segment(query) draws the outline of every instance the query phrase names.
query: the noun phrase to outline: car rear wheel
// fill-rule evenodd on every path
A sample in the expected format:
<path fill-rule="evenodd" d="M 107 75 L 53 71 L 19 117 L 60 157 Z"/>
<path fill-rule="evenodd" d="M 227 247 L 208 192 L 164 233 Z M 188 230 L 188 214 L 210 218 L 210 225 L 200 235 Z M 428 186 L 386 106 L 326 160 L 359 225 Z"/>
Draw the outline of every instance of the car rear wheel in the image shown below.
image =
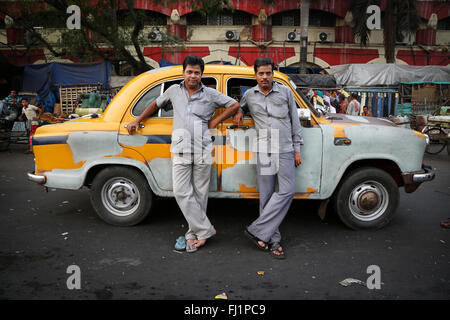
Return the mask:
<path fill-rule="evenodd" d="M 152 192 L 145 178 L 137 170 L 127 167 L 115 166 L 105 168 L 97 174 L 92 183 L 91 190 L 91 202 L 99 217 L 107 223 L 118 226 L 130 226 L 138 224 L 146 218 L 150 211 L 153 200 Z"/>
<path fill-rule="evenodd" d="M 344 177 L 333 197 L 334 207 L 343 223 L 350 228 L 355 230 L 364 229 L 381 228 L 388 224 L 397 210 L 399 199 L 399 189 L 393 178 L 389 174 L 382 170 L 376 168 L 364 167 L 353 171 Z"/>

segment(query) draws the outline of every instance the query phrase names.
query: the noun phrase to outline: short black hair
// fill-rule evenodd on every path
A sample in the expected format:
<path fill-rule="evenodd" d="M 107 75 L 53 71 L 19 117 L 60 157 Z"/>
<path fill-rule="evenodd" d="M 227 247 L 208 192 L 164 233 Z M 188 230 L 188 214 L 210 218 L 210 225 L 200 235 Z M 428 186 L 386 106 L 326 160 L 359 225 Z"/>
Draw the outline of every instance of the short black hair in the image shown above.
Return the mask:
<path fill-rule="evenodd" d="M 261 66 L 271 65 L 272 67 L 272 72 L 275 68 L 274 63 L 270 58 L 257 58 L 254 63 L 254 70 L 256 74 L 258 68 Z"/>
<path fill-rule="evenodd" d="M 29 102 L 29 99 L 27 97 L 23 97 L 21 100 L 21 101 L 25 101 Z"/>
<path fill-rule="evenodd" d="M 196 66 L 200 66 L 202 74 L 204 70 L 204 63 L 203 59 L 197 56 L 190 55 L 185 58 L 183 64 L 183 71 L 186 69 L 187 65 Z"/>

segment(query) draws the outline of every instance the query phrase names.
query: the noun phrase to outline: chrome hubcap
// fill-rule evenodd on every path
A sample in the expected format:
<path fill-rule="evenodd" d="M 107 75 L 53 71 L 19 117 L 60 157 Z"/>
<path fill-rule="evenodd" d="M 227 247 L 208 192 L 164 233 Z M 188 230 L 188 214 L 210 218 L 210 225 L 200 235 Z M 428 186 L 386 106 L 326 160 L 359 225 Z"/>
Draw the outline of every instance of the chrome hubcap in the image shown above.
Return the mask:
<path fill-rule="evenodd" d="M 355 187 L 351 193 L 350 193 L 348 205 L 353 216 L 362 221 L 372 221 L 382 216 L 387 208 L 389 201 L 389 196 L 385 187 L 381 184 L 375 181 L 367 181 Z"/>
<path fill-rule="evenodd" d="M 140 202 L 140 197 L 138 189 L 133 182 L 125 178 L 115 177 L 106 182 L 103 187 L 101 193 L 103 205 L 113 214 L 119 216 L 126 216 L 130 215 L 134 213 L 138 207 Z"/>

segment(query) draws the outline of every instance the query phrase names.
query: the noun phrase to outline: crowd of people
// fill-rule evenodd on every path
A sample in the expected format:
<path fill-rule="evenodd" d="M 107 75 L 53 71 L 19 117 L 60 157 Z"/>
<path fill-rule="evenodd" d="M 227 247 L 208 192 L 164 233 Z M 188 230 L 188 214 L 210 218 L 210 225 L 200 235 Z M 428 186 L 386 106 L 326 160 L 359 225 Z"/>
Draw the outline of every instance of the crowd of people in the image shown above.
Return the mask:
<path fill-rule="evenodd" d="M 338 113 L 357 116 L 362 116 L 371 117 L 372 115 L 367 106 L 363 106 L 361 111 L 361 105 L 359 101 L 358 93 L 352 93 L 347 96 L 340 90 L 332 90 L 328 91 L 314 90 L 311 89 L 307 94 L 307 98 L 308 97 L 315 108 L 329 113 Z"/>

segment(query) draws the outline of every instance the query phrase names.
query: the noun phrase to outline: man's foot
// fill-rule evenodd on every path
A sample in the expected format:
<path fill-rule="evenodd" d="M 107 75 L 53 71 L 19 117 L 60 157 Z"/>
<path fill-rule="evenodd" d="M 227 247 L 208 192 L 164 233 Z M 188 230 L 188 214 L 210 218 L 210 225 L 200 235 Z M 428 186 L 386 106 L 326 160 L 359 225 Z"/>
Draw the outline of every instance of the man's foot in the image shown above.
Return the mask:
<path fill-rule="evenodd" d="M 188 253 L 192 253 L 198 250 L 198 248 L 196 246 L 196 242 L 197 240 L 192 239 L 188 239 L 186 242 L 186 250 Z"/>
<path fill-rule="evenodd" d="M 258 238 L 249 232 L 247 228 L 244 230 L 244 234 L 261 250 L 267 251 L 268 249 L 268 244 Z"/>
<path fill-rule="evenodd" d="M 270 252 L 272 256 L 278 259 L 285 259 L 285 254 L 280 244 L 278 243 L 272 243 L 270 247 Z"/>
<path fill-rule="evenodd" d="M 202 239 L 204 240 L 194 240 L 195 244 L 195 248 L 198 248 L 205 245 L 207 239 Z M 210 238 L 213 236 L 215 236 L 217 232 L 216 231 L 214 228 L 212 236 Z"/>

